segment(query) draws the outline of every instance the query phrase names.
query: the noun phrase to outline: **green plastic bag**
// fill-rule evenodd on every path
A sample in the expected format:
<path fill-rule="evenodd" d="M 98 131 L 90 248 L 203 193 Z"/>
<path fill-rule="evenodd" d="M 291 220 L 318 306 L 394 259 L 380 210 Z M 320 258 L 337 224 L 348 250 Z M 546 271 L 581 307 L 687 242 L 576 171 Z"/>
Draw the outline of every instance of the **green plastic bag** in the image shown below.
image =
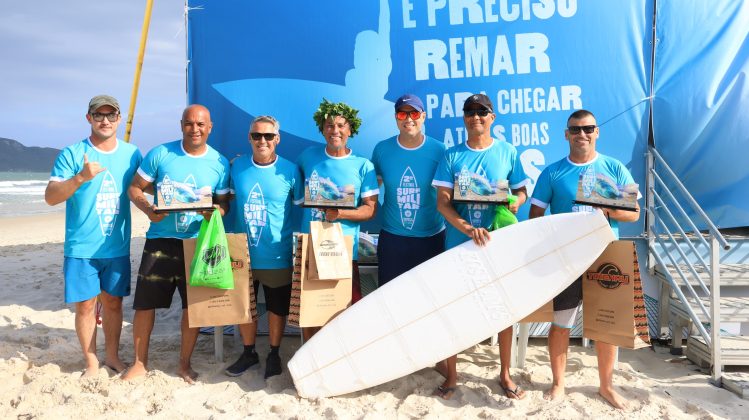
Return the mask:
<path fill-rule="evenodd" d="M 496 208 L 494 218 L 492 223 L 488 231 L 493 231 L 504 227 L 513 224 L 518 223 L 518 219 L 506 206 L 502 205 L 498 205 Z M 517 197 L 511 194 L 507 196 L 510 203 L 514 203 L 517 199 Z"/>
<path fill-rule="evenodd" d="M 204 219 L 201 224 L 195 251 L 190 267 L 190 286 L 199 287 L 208 287 L 220 289 L 234 289 L 234 282 L 228 244 L 220 212 L 216 208 L 209 221 Z"/>

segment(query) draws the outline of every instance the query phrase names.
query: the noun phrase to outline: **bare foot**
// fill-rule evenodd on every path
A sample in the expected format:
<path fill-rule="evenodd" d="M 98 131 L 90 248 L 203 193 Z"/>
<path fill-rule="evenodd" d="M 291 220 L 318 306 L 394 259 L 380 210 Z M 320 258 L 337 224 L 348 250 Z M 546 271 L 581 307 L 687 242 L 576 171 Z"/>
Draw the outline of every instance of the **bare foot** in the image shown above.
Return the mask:
<path fill-rule="evenodd" d="M 95 366 L 87 366 L 86 368 L 83 372 L 81 376 L 81 378 L 92 378 L 98 376 L 99 370 L 99 368 L 98 361 Z"/>
<path fill-rule="evenodd" d="M 446 361 L 442 360 L 444 361 L 437 362 L 434 367 L 434 368 L 437 372 L 438 373 L 445 378 L 449 377 L 448 376 Z"/>
<path fill-rule="evenodd" d="M 142 362 L 135 362 L 120 378 L 125 381 L 131 381 L 143 377 L 148 372 Z"/>
<path fill-rule="evenodd" d="M 118 374 L 124 371 L 127 367 L 118 357 L 117 359 L 111 360 L 105 359 L 103 365 L 107 367 L 113 371 L 117 374 Z"/>
<path fill-rule="evenodd" d="M 198 373 L 193 370 L 190 365 L 184 366 L 181 365 L 177 372 L 177 373 L 183 380 L 189 384 L 193 384 L 198 377 Z"/>
<path fill-rule="evenodd" d="M 610 404 L 615 408 L 620 409 L 625 409 L 627 405 L 627 401 L 619 394 L 615 390 L 611 389 L 607 389 L 599 388 L 599 395 L 602 397 Z"/>
<path fill-rule="evenodd" d="M 456 391 L 456 387 L 455 386 L 451 387 L 447 387 L 443 385 L 441 385 L 434 391 L 432 395 L 435 396 L 442 398 L 444 400 L 450 400 L 454 395 Z"/>
<path fill-rule="evenodd" d="M 544 399 L 551 402 L 556 401 L 562 400 L 565 396 L 565 390 L 563 385 L 552 385 L 549 391 L 544 395 Z"/>

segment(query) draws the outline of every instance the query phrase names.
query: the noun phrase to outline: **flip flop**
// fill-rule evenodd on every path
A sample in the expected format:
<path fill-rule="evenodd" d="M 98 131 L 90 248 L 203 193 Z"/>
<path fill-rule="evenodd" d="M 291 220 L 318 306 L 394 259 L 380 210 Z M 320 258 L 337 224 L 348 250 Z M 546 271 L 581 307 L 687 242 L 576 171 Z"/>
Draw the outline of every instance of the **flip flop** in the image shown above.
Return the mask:
<path fill-rule="evenodd" d="M 500 386 L 504 392 L 506 397 L 510 399 L 522 400 L 526 395 L 524 390 L 520 389 L 519 385 L 516 385 L 515 389 L 514 390 L 506 387 L 500 384 Z"/>
<path fill-rule="evenodd" d="M 453 396 L 456 391 L 457 387 L 448 387 L 440 385 L 437 388 L 433 393 L 432 396 L 437 396 L 445 400 L 450 400 Z"/>

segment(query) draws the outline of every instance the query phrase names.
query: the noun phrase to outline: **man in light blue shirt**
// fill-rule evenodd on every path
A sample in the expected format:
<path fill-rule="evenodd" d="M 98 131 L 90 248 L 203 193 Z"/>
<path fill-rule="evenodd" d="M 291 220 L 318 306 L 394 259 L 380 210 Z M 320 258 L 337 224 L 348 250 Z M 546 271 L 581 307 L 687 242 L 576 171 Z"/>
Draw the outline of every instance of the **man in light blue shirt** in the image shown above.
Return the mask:
<path fill-rule="evenodd" d="M 298 158 L 297 162 L 307 183 L 314 174 L 337 190 L 341 189 L 353 193 L 355 209 L 328 208 L 323 210 L 315 208 L 305 208 L 303 215 L 301 230 L 306 233 L 310 232 L 310 221 L 325 221 L 341 223 L 343 234 L 353 236 L 352 293 L 352 303 L 357 302 L 361 297 L 358 263 L 358 242 L 360 223 L 371 219 L 375 216 L 379 191 L 373 164 L 367 159 L 355 155 L 346 143 L 357 133 L 361 120 L 357 117 L 358 111 L 344 103 L 332 103 L 324 99 L 313 117 L 325 139 L 325 145 L 306 149 Z M 319 328 L 312 327 L 302 329 L 305 340 L 309 339 Z"/>
<path fill-rule="evenodd" d="M 237 216 L 236 225 L 246 232 L 256 297 L 262 283 L 268 313 L 270 350 L 266 359 L 265 378 L 278 375 L 283 371 L 279 352 L 291 296 L 293 238 L 292 205 L 303 202 L 303 180 L 299 168 L 293 163 L 276 154 L 276 148 L 280 141 L 280 123 L 271 116 L 261 116 L 252 121 L 248 137 L 252 153 L 240 156 L 233 161 L 231 168 L 231 182 L 234 199 L 234 212 Z M 260 361 L 255 348 L 257 322 L 239 325 L 244 347 L 243 352 L 235 363 L 229 366 L 224 372 L 229 376 L 238 376 Z"/>
<path fill-rule="evenodd" d="M 378 266 L 378 282 L 380 287 L 403 273 L 444 251 L 444 220 L 438 211 L 436 201 L 437 191 L 431 185 L 438 163 L 442 160 L 445 150 L 444 144 L 424 134 L 422 130 L 426 115 L 421 99 L 417 95 L 407 94 L 400 97 L 395 104 L 395 122 L 400 134 L 377 144 L 373 152 L 372 159 L 380 185 L 384 187 L 384 200 L 382 208 L 382 227 L 377 244 Z"/>
<path fill-rule="evenodd" d="M 619 185 L 634 184 L 632 176 L 623 164 L 617 160 L 596 152 L 596 144 L 599 134 L 599 128 L 593 114 L 586 110 L 577 110 L 569 116 L 565 133 L 565 137 L 569 144 L 570 151 L 568 156 L 544 168 L 538 179 L 531 201 L 530 218 L 542 217 L 548 207 L 551 214 L 571 212 L 589 212 L 598 210 L 590 206 L 574 203 L 577 191 L 578 181 L 581 175 L 592 174 L 595 179 L 595 173 L 606 175 Z M 565 375 L 570 330 L 573 326 L 582 301 L 582 277 L 554 298 L 554 319 L 548 337 L 550 361 L 553 378 L 552 387 L 544 397 L 551 401 L 563 399 L 565 395 Z M 613 345 L 597 341 L 596 346 L 599 374 L 599 394 L 616 408 L 624 408 L 626 402 L 613 386 L 613 368 L 616 360 L 617 348 Z M 633 222 L 639 219 L 639 204 L 637 211 L 602 209 L 618 239 L 618 222 Z"/>
<path fill-rule="evenodd" d="M 122 378 L 128 381 L 146 374 L 150 336 L 154 324 L 156 308 L 170 308 L 175 289 L 179 291 L 182 300 L 181 345 L 180 356 L 177 374 L 190 384 L 197 378 L 197 373 L 192 369 L 190 360 L 199 332 L 199 328 L 190 328 L 188 322 L 185 269 L 182 239 L 197 237 L 202 219 L 211 217 L 212 211 L 197 212 L 185 211 L 170 213 L 157 212 L 158 194 L 153 205 L 143 194 L 156 188 L 167 178 L 193 190 L 207 190 L 212 194 L 214 203 L 222 215 L 228 210 L 229 176 L 229 165 L 227 159 L 207 144 L 212 125 L 208 109 L 201 105 L 191 105 L 184 110 L 181 122 L 183 139 L 154 147 L 146 156 L 131 184 L 128 193 L 134 204 L 150 218 L 151 224 L 146 234 L 146 240 L 139 270 L 133 306 L 134 311 L 133 330 L 135 361 Z"/>
<path fill-rule="evenodd" d="M 437 169 L 432 185 L 438 189 L 438 209 L 447 221 L 446 248 L 450 249 L 468 240 L 473 240 L 478 246 L 483 246 L 491 239 L 488 228 L 491 226 L 496 206 L 487 204 L 462 204 L 453 202 L 455 175 L 465 171 L 478 178 L 486 180 L 493 184 L 501 180 L 507 180 L 512 193 L 517 196 L 517 202 L 507 205 L 514 214 L 526 199 L 526 185 L 528 180 L 524 172 L 516 149 L 508 143 L 491 138 L 491 126 L 495 119 L 492 101 L 484 94 L 474 94 L 466 99 L 463 108 L 463 118 L 468 136 L 466 142 L 447 150 Z M 499 384 L 508 399 L 522 399 L 526 393 L 514 383 L 509 372 L 513 336 L 511 326 L 499 333 L 500 355 L 500 368 Z M 448 400 L 454 393 L 457 381 L 456 356 L 452 356 L 446 360 L 444 367 L 446 379 L 434 394 Z"/>
<path fill-rule="evenodd" d="M 55 162 L 45 194 L 45 200 L 50 206 L 66 201 L 66 223 L 64 253 L 65 301 L 75 304 L 76 330 L 84 355 L 86 366 L 83 376 L 88 377 L 98 374 L 99 363 L 96 353 L 96 297 L 100 299 L 104 310 L 102 323 L 105 337 L 105 365 L 118 373 L 126 367 L 117 356 L 122 325 L 122 298 L 130 294 L 130 242 L 131 228 L 130 205 L 125 192 L 141 160 L 141 152 L 134 146 L 116 139 L 116 132 L 121 119 L 119 103 L 109 95 L 100 95 L 91 99 L 86 116 L 92 130 L 89 137 L 62 150 Z"/>

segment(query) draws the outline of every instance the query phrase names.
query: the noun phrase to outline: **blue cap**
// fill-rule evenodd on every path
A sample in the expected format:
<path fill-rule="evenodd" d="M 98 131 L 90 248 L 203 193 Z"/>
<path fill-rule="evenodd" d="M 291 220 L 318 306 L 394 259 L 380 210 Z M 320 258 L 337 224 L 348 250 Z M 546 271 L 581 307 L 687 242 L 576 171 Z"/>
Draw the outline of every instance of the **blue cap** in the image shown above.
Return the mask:
<path fill-rule="evenodd" d="M 418 96 L 411 94 L 405 94 L 398 99 L 395 103 L 395 110 L 397 111 L 402 107 L 407 105 L 411 106 L 415 109 L 420 112 L 424 112 L 424 106 L 421 100 Z"/>

